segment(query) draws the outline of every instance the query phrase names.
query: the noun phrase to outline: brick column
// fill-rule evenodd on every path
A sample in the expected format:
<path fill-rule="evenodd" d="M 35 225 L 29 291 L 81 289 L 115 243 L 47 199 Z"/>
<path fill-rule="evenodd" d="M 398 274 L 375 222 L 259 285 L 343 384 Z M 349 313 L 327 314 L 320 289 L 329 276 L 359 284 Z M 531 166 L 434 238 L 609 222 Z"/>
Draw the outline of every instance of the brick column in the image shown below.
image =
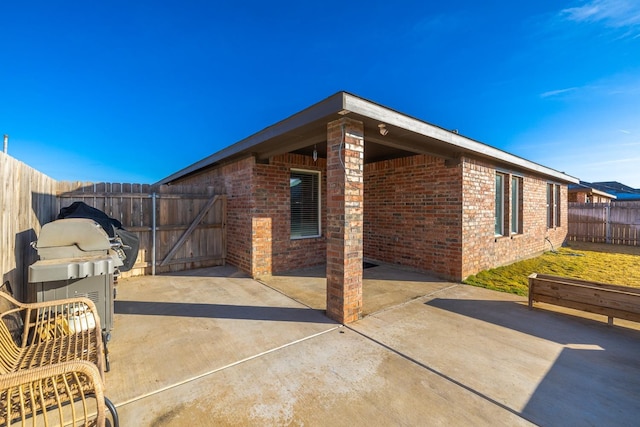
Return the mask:
<path fill-rule="evenodd" d="M 327 124 L 327 264 L 326 270 L 327 284 L 327 316 L 344 324 L 360 319 L 362 308 L 363 238 L 363 198 L 364 132 L 363 123 L 347 118 L 342 118 Z"/>
<path fill-rule="evenodd" d="M 253 278 L 271 276 L 272 272 L 272 222 L 271 218 L 254 218 L 252 220 L 252 229 L 251 256 L 252 260 L 251 265 L 251 274 Z"/>

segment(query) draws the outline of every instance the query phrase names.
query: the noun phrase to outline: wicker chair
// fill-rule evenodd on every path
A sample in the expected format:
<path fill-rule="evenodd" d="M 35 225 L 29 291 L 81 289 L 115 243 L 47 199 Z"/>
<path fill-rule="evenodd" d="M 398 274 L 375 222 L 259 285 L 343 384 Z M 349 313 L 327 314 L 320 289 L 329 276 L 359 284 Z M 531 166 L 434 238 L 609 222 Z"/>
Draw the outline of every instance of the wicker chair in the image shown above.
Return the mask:
<path fill-rule="evenodd" d="M 15 402 L 28 397 L 32 402 L 17 412 L 22 420 L 34 413 L 40 414 L 31 420 L 41 419 L 49 410 L 51 405 L 68 410 L 77 407 L 77 401 L 86 402 L 86 393 L 94 393 L 100 403 L 96 407 L 96 425 L 104 426 L 104 416 L 98 414 L 105 405 L 110 411 L 116 427 L 118 423 L 115 407 L 103 396 L 104 380 L 104 363 L 105 359 L 100 320 L 94 303 L 89 298 L 74 298 L 38 303 L 21 303 L 4 292 L 0 292 L 0 380 L 2 394 L 0 398 L 0 416 L 10 420 L 15 417 L 6 415 L 9 408 L 16 407 Z M 87 366 L 95 371 L 89 375 Z M 80 373 L 76 372 L 77 366 L 81 366 Z M 80 365 L 68 365 L 71 361 Z M 93 424 L 81 422 L 75 425 Z M 30 377 L 33 370 L 35 377 Z"/>
<path fill-rule="evenodd" d="M 9 427 L 14 425 L 31 426 L 106 426 L 106 407 L 102 379 L 95 365 L 85 361 L 74 362 L 66 362 L 0 375 L 0 425 Z"/>
<path fill-rule="evenodd" d="M 0 315 L 0 373 L 7 373 L 67 361 L 85 360 L 94 363 L 98 368 L 100 375 L 104 380 L 104 353 L 100 320 L 94 303 L 89 298 L 75 298 L 38 303 L 21 303 L 4 292 L 0 292 L 0 300 L 4 300 L 5 306 L 9 304 L 12 308 L 6 309 Z M 24 322 L 17 337 L 14 331 L 9 330 L 8 325 L 14 325 L 20 321 Z"/>

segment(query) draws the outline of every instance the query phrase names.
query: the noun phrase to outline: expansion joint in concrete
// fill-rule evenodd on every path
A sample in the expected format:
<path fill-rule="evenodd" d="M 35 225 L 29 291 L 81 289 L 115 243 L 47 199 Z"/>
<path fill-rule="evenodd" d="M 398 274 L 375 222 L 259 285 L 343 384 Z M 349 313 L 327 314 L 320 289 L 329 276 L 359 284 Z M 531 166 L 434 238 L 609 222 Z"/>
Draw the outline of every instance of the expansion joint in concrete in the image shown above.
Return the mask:
<path fill-rule="evenodd" d="M 221 367 L 209 371 L 159 389 L 130 399 L 126 401 L 114 404 L 117 407 L 121 407 L 141 400 L 192 382 L 224 370 L 240 365 L 244 363 L 278 351 L 297 344 L 331 332 L 342 327 L 342 325 L 337 325 L 324 331 L 308 336 L 302 338 L 248 357 Z"/>

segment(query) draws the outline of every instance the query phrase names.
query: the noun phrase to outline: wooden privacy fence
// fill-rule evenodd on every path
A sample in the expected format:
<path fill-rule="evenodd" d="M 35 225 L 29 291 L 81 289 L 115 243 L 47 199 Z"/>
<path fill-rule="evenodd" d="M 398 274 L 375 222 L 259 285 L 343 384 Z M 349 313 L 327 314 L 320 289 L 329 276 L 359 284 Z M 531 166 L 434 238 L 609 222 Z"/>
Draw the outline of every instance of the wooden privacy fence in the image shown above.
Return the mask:
<path fill-rule="evenodd" d="M 52 220 L 55 202 L 56 181 L 5 153 L 0 152 L 0 276 L 2 282 L 9 281 L 19 297 L 23 285 L 26 281 L 28 266 L 37 260 L 37 252 L 31 248 L 30 243 L 35 240 L 43 224 Z"/>
<path fill-rule="evenodd" d="M 123 273 L 123 277 L 184 270 L 219 265 L 224 265 L 226 257 L 226 195 L 215 195 L 213 187 L 185 186 L 154 186 L 143 184 L 88 183 L 58 183 L 57 211 L 76 201 L 81 201 L 104 212 L 111 217 L 120 221 L 125 229 L 137 234 L 140 242 L 138 257 L 134 266 L 129 272 Z"/>
<path fill-rule="evenodd" d="M 597 203 L 569 203 L 568 214 L 568 240 L 636 246 L 640 246 L 640 202 L 612 202 L 611 204 Z"/>

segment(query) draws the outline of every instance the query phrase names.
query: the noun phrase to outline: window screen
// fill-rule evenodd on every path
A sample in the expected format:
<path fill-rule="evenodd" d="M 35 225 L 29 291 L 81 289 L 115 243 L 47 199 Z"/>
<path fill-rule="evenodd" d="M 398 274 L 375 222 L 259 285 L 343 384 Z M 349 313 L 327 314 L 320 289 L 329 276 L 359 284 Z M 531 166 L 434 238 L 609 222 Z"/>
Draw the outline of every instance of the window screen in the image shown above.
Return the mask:
<path fill-rule="evenodd" d="M 547 228 L 552 229 L 554 226 L 555 213 L 554 188 L 554 184 L 547 184 Z"/>
<path fill-rule="evenodd" d="M 511 181 L 511 234 L 518 234 L 522 233 L 522 218 L 521 214 L 522 210 L 522 185 L 523 181 L 522 178 L 512 176 Z"/>
<path fill-rule="evenodd" d="M 504 175 L 499 173 L 498 172 L 495 176 L 495 235 L 503 235 L 504 229 Z"/>
<path fill-rule="evenodd" d="M 290 200 L 291 238 L 316 237 L 320 235 L 320 181 L 318 172 L 295 171 L 291 171 L 290 178 Z"/>
<path fill-rule="evenodd" d="M 554 214 L 555 226 L 560 228 L 561 224 L 561 213 L 560 208 L 561 192 L 560 194 L 561 189 L 560 185 L 555 185 L 554 202 Z"/>

